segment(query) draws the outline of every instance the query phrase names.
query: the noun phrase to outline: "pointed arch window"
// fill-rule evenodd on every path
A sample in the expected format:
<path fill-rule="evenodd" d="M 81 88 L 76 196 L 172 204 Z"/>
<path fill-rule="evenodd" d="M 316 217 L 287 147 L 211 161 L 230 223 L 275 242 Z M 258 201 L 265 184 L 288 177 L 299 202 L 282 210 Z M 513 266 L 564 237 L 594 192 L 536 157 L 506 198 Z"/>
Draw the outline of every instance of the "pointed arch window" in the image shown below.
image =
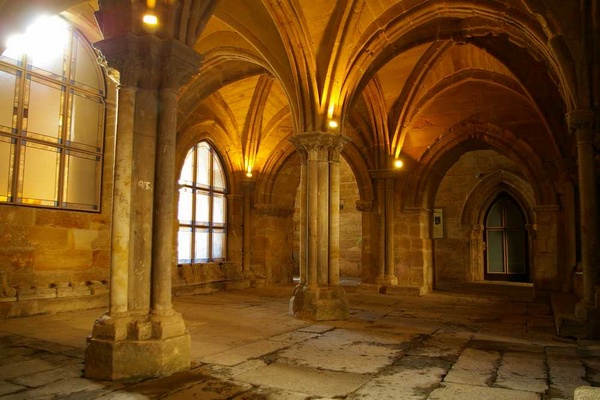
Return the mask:
<path fill-rule="evenodd" d="M 179 180 L 179 197 L 178 218 L 179 222 L 178 241 L 178 264 L 220 261 L 225 260 L 226 250 L 226 197 L 227 189 L 225 176 L 222 164 L 215 150 L 205 141 L 201 141 L 189 150 L 184 163 Z"/>
<path fill-rule="evenodd" d="M 529 282 L 527 238 L 526 222 L 522 211 L 516 201 L 503 192 L 497 197 L 488 210 L 485 222 L 486 262 L 485 278 L 489 280 L 499 280 L 525 282 Z"/>
<path fill-rule="evenodd" d="M 42 17 L 29 27 L 25 34 L 13 37 L 0 57 L 0 153 L 0 202 L 76 210 L 99 211 L 104 138 L 105 84 L 103 75 L 96 61 L 96 54 L 87 41 L 61 17 Z"/>

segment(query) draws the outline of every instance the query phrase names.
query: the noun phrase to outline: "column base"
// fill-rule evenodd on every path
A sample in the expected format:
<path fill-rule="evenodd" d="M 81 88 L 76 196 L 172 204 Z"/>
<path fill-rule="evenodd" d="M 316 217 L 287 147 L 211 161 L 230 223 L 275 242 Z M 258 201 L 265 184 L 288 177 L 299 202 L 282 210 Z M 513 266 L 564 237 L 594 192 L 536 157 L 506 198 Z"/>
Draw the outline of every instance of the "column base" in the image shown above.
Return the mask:
<path fill-rule="evenodd" d="M 330 320 L 338 320 L 347 319 L 349 315 L 349 304 L 344 289 L 340 286 L 320 287 L 312 288 L 307 286 L 299 285 L 294 288 L 293 294 L 289 302 L 289 314 L 297 318 L 317 321 Z"/>
<path fill-rule="evenodd" d="M 398 283 L 398 278 L 392 275 L 386 275 L 384 276 L 378 276 L 376 279 L 376 284 L 380 286 L 380 287 L 391 286 L 396 286 Z"/>
<path fill-rule="evenodd" d="M 600 310 L 597 308 L 586 303 L 582 301 L 576 304 L 575 309 L 575 316 L 580 322 L 584 324 L 585 328 L 585 338 L 590 339 L 600 339 Z"/>
<path fill-rule="evenodd" d="M 119 381 L 167 376 L 190 368 L 190 359 L 191 339 L 181 315 L 176 313 L 167 313 L 163 315 L 153 315 L 141 317 L 122 316 L 116 317 L 104 316 L 96 322 L 92 334 L 88 339 L 85 355 L 85 377 L 89 379 Z"/>

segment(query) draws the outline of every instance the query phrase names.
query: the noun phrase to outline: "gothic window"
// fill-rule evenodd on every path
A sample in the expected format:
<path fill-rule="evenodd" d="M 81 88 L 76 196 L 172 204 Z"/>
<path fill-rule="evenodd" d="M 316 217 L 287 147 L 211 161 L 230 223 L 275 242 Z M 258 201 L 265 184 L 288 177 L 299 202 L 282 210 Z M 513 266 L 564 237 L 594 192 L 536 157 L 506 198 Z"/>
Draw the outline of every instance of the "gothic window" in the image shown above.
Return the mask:
<path fill-rule="evenodd" d="M 489 280 L 499 280 L 529 282 L 527 255 L 527 233 L 523 214 L 517 203 L 507 194 L 500 194 L 492 204 L 487 213 L 485 227 L 486 257 L 486 265 L 485 278 Z"/>
<path fill-rule="evenodd" d="M 222 165 L 216 152 L 205 140 L 192 147 L 186 156 L 179 180 L 179 197 L 178 218 L 179 222 L 178 241 L 178 264 L 197 263 L 225 260 L 226 251 L 226 181 Z"/>
<path fill-rule="evenodd" d="M 23 34 L 12 38 L 0 58 L 0 203 L 41 206 L 75 210 L 99 211 L 100 206 L 100 195 L 103 152 L 105 82 L 92 48 L 81 35 L 59 16 L 40 18 Z"/>

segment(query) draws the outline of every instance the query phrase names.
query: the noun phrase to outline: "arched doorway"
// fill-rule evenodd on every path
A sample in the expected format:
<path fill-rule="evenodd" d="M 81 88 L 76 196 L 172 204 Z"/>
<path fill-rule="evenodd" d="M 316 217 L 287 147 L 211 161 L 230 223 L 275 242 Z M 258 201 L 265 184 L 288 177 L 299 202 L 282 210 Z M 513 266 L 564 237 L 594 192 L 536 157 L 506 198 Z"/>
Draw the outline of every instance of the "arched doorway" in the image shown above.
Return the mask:
<path fill-rule="evenodd" d="M 507 193 L 501 192 L 492 203 L 486 213 L 484 231 L 484 260 L 485 264 L 484 275 L 484 280 L 497 281 L 530 282 L 530 278 L 528 258 L 528 240 L 525 216 L 517 202 Z"/>

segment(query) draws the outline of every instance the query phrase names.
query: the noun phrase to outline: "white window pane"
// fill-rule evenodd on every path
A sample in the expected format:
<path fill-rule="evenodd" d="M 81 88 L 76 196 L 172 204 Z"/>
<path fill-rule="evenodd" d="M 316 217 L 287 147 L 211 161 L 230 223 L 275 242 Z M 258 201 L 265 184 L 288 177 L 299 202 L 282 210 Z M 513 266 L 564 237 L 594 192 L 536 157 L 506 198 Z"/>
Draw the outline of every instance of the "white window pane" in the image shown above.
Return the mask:
<path fill-rule="evenodd" d="M 197 170 L 196 183 L 203 186 L 208 187 L 210 184 L 210 151 L 205 143 L 200 143 L 197 149 Z"/>
<path fill-rule="evenodd" d="M 70 39 L 70 34 L 67 23 L 57 16 L 51 17 L 41 18 L 29 27 L 26 32 L 26 51 L 29 61 L 35 68 L 39 68 L 60 76 L 64 75 L 66 54 L 64 54 Z"/>
<path fill-rule="evenodd" d="M 213 197 L 213 224 L 225 224 L 225 197 L 221 195 L 215 194 Z"/>
<path fill-rule="evenodd" d="M 196 223 L 208 225 L 209 221 L 209 207 L 210 197 L 207 193 L 203 192 L 196 192 L 196 212 L 195 221 Z"/>
<path fill-rule="evenodd" d="M 214 231 L 212 237 L 212 259 L 224 259 L 225 249 L 225 244 L 226 236 L 224 231 Z"/>
<path fill-rule="evenodd" d="M 101 90 L 101 87 L 97 73 L 97 64 L 95 56 L 90 49 L 89 51 L 80 37 L 76 39 L 76 51 L 77 57 L 75 69 L 75 74 L 74 78 L 76 82 L 80 83 L 86 86 L 97 90 Z"/>
<path fill-rule="evenodd" d="M 0 201 L 5 202 L 11 200 L 11 194 L 12 170 L 11 166 L 14 152 L 14 145 L 10 139 L 4 137 L 0 137 Z"/>
<path fill-rule="evenodd" d="M 209 235 L 207 230 L 203 229 L 196 229 L 194 233 L 195 241 L 195 250 L 194 261 L 205 261 L 209 259 L 208 244 Z"/>
<path fill-rule="evenodd" d="M 178 219 L 180 223 L 191 224 L 192 222 L 193 191 L 188 188 L 181 188 L 179 192 L 178 215 Z"/>
<path fill-rule="evenodd" d="M 213 187 L 218 190 L 224 191 L 225 187 L 225 181 L 221 166 L 219 161 L 216 155 L 213 158 Z"/>
<path fill-rule="evenodd" d="M 194 185 L 193 174 L 193 170 L 194 152 L 192 148 L 188 153 L 185 159 L 180 176 L 179 183 L 180 184 Z"/>
<path fill-rule="evenodd" d="M 101 165 L 100 160 L 95 156 L 91 156 L 72 152 L 66 156 L 66 169 L 65 174 L 66 176 L 64 200 L 69 205 L 73 205 L 90 209 L 97 209 L 99 206 L 98 202 L 99 194 L 98 192 L 99 188 L 100 171 Z"/>
<path fill-rule="evenodd" d="M 72 97 L 71 122 L 69 141 L 87 145 L 94 151 L 101 147 L 100 141 L 101 137 L 99 130 L 102 114 L 101 105 L 98 101 L 74 94 Z"/>
<path fill-rule="evenodd" d="M 0 70 L 0 129 L 6 132 L 11 132 L 13 127 L 13 123 L 15 88 L 16 75 L 11 74 Z"/>
<path fill-rule="evenodd" d="M 59 89 L 31 81 L 27 130 L 35 133 L 54 138 L 58 138 L 60 134 L 61 91 Z"/>
<path fill-rule="evenodd" d="M 60 154 L 58 149 L 50 146 L 42 146 L 34 145 L 30 142 L 21 148 L 22 154 L 22 201 L 25 203 L 43 205 L 57 205 L 58 186 Z"/>
<path fill-rule="evenodd" d="M 503 240 L 503 231 L 488 231 L 487 236 L 488 267 L 488 273 L 504 273 L 504 263 Z"/>
<path fill-rule="evenodd" d="M 192 263 L 192 232 L 190 228 L 185 227 L 181 227 L 178 232 L 178 263 Z"/>

